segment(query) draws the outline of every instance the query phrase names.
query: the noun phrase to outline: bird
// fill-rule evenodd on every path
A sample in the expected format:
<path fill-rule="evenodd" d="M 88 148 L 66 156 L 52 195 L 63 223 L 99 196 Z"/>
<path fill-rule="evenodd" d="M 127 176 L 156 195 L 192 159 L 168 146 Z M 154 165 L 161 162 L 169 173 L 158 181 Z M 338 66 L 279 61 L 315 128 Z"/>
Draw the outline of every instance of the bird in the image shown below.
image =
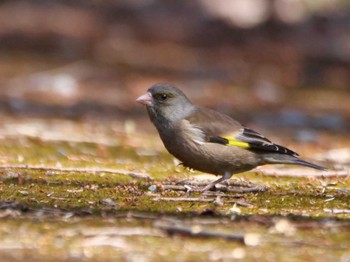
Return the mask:
<path fill-rule="evenodd" d="M 160 83 L 152 86 L 146 92 L 135 100 L 146 107 L 150 120 L 156 128 L 163 143 L 168 152 L 180 161 L 183 166 L 203 172 L 213 174 L 221 177 L 202 188 L 202 192 L 210 189 L 214 189 L 215 185 L 229 179 L 235 174 L 245 172 L 265 164 L 291 164 L 304 166 L 320 170 L 327 170 L 323 167 L 301 159 L 297 153 L 283 146 L 274 143 L 261 134 L 243 125 L 229 116 L 220 112 L 194 104 L 190 100 L 181 90 L 173 85 L 164 83 Z"/>

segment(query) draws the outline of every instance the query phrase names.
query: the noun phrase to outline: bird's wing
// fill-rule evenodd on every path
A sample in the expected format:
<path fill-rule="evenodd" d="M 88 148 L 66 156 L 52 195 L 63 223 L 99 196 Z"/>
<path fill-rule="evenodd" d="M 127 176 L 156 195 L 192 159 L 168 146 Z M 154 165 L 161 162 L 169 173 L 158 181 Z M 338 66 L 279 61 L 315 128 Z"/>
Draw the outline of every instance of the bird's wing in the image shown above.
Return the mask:
<path fill-rule="evenodd" d="M 246 148 L 255 151 L 265 151 L 267 152 L 285 154 L 294 156 L 298 156 L 297 153 L 285 147 L 276 144 L 272 142 L 268 139 L 259 133 L 251 129 L 244 127 L 238 135 L 232 136 L 223 136 L 224 139 L 227 139 L 228 143 L 227 145 L 238 146 Z"/>
<path fill-rule="evenodd" d="M 298 156 L 297 153 L 287 148 L 274 143 L 259 133 L 243 126 L 238 122 L 228 116 L 212 110 L 203 108 L 199 108 L 186 118 L 186 120 L 198 129 L 204 134 L 205 142 L 221 144 L 227 146 L 235 146 L 254 151 L 263 151 L 273 153 L 287 154 L 289 155 Z"/>

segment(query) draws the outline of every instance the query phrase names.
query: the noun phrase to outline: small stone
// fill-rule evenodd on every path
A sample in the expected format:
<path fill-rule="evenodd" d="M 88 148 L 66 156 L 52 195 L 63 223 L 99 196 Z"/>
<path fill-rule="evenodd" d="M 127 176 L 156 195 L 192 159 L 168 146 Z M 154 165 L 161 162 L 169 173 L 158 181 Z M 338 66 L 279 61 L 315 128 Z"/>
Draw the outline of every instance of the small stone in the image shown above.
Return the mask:
<path fill-rule="evenodd" d="M 50 171 L 46 171 L 45 174 L 47 176 L 52 176 L 56 175 L 56 172 L 49 170 Z"/>
<path fill-rule="evenodd" d="M 20 155 L 17 155 L 17 159 L 19 163 L 20 161 L 20 163 L 24 161 L 24 156 Z"/>
<path fill-rule="evenodd" d="M 22 190 L 17 191 L 22 195 L 26 196 L 27 195 L 29 194 L 28 191 Z"/>
<path fill-rule="evenodd" d="M 214 199 L 214 204 L 218 206 L 223 206 L 224 204 L 220 196 L 217 196 L 215 200 Z"/>
<path fill-rule="evenodd" d="M 275 224 L 273 230 L 274 231 L 278 233 L 283 234 L 289 236 L 290 236 L 294 235 L 296 230 L 295 226 L 286 219 L 279 219 Z"/>
<path fill-rule="evenodd" d="M 247 233 L 244 237 L 244 241 L 245 245 L 250 246 L 255 246 L 259 245 L 260 241 L 260 235 L 255 233 Z"/>
<path fill-rule="evenodd" d="M 178 212 L 182 212 L 183 211 L 182 207 L 178 206 L 177 208 L 176 206 L 176 211 Z"/>
<path fill-rule="evenodd" d="M 238 205 L 234 204 L 233 207 L 228 210 L 228 213 L 232 215 L 235 214 L 240 214 L 241 213 L 241 209 L 238 207 L 236 206 Z"/>
<path fill-rule="evenodd" d="M 107 198 L 99 200 L 99 204 L 106 206 L 114 206 L 116 205 L 115 201 L 114 201 L 110 198 Z"/>
<path fill-rule="evenodd" d="M 157 186 L 156 185 L 152 185 L 148 187 L 148 190 L 154 192 L 158 191 L 157 190 Z"/>
<path fill-rule="evenodd" d="M 232 257 L 235 259 L 242 259 L 246 257 L 246 251 L 242 248 L 238 247 L 240 248 L 235 248 L 232 252 Z"/>

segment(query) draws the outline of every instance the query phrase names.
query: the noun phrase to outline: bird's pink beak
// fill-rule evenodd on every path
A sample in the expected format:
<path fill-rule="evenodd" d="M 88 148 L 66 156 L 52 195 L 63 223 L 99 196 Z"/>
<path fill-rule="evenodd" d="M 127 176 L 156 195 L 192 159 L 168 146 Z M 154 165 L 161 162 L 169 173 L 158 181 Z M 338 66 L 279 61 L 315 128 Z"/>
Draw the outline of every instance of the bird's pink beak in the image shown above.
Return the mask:
<path fill-rule="evenodd" d="M 136 102 L 140 103 L 140 104 L 148 106 L 152 105 L 153 101 L 153 98 L 150 92 L 147 92 L 136 99 Z"/>

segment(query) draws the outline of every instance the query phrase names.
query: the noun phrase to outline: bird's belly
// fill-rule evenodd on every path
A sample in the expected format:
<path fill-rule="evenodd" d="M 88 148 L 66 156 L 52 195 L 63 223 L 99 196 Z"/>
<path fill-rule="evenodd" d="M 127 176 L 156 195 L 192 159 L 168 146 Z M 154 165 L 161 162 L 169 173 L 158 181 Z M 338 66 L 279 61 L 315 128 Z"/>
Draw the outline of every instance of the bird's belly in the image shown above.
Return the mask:
<path fill-rule="evenodd" d="M 217 175 L 222 175 L 227 172 L 234 173 L 238 173 L 250 170 L 260 164 L 261 160 L 258 155 L 250 151 L 236 147 L 231 147 L 213 143 L 197 143 L 193 141 L 183 140 L 183 138 L 174 136 L 172 139 L 163 140 L 165 146 L 170 153 L 178 159 L 186 166 L 196 170 Z"/>

